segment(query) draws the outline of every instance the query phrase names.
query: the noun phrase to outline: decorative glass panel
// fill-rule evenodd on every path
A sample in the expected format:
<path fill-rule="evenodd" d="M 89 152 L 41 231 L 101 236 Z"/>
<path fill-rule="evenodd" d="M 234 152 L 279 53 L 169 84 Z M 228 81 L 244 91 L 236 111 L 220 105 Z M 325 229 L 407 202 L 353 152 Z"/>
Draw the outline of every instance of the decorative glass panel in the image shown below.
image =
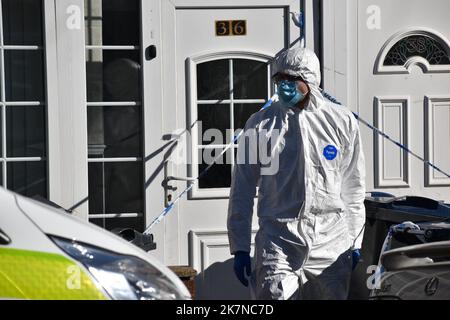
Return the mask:
<path fill-rule="evenodd" d="M 143 213 L 143 183 L 142 162 L 107 162 L 99 163 L 91 162 L 89 166 L 89 210 L 90 214 L 114 213 Z"/>
<path fill-rule="evenodd" d="M 261 109 L 262 105 L 260 104 L 236 104 L 235 102 L 234 107 L 234 126 L 235 130 L 244 128 L 247 121 L 250 117 L 252 114 L 257 112 Z"/>
<path fill-rule="evenodd" d="M 45 86 L 46 80 L 44 66 L 44 58 L 43 13 L 43 0 L 0 0 L 1 9 L 0 24 L 2 28 L 2 55 L 4 59 L 1 64 L 4 68 L 0 70 L 3 74 L 0 85 L 4 91 L 2 98 L 2 116 L 0 116 L 0 145 L 2 161 L 0 167 L 0 177 L 1 185 L 13 191 L 29 197 L 47 198 L 47 160 L 32 159 L 33 157 L 46 157 L 46 125 Z M 17 102 L 9 106 L 8 102 Z"/>
<path fill-rule="evenodd" d="M 142 230 L 144 226 L 143 176 L 142 149 L 142 107 L 141 80 L 142 72 L 140 51 L 141 25 L 140 0 L 84 0 L 85 16 L 86 52 L 88 144 L 89 214 L 139 213 L 143 217 L 91 218 L 90 221 L 107 229 L 118 227 L 129 227 Z M 93 158 L 106 158 L 101 162 L 93 162 Z M 113 107 L 110 102 L 119 102 Z M 120 158 L 137 158 L 135 159 L 118 159 Z M 135 104 L 131 106 L 124 102 Z"/>
<path fill-rule="evenodd" d="M 44 84 L 43 55 L 41 50 L 5 50 L 5 78 L 6 100 L 9 101 L 44 101 Z"/>
<path fill-rule="evenodd" d="M 450 64 L 450 59 L 449 54 L 446 50 L 444 45 L 435 39 L 428 36 L 420 35 L 411 35 L 413 36 L 408 36 L 397 42 L 389 51 L 384 61 L 384 66 L 403 66 L 409 58 L 417 56 L 423 57 L 428 61 L 430 65 L 445 65 Z"/>
<path fill-rule="evenodd" d="M 267 87 L 268 83 L 267 74 L 267 63 L 245 59 L 233 59 L 233 65 L 234 99 L 267 99 Z"/>
<path fill-rule="evenodd" d="M 90 106 L 87 111 L 88 121 L 88 149 L 90 158 L 133 157 L 141 157 L 141 107 L 136 107 L 114 106 L 96 107 Z"/>
<path fill-rule="evenodd" d="M 45 130 L 46 126 L 45 115 L 45 108 L 42 106 L 8 106 L 6 109 L 6 141 L 7 157 L 44 157 L 46 154 L 46 134 Z"/>
<path fill-rule="evenodd" d="M 2 0 L 3 26 L 4 45 L 42 45 L 43 41 L 42 36 L 42 0 Z"/>
<path fill-rule="evenodd" d="M 227 131 L 230 127 L 230 104 L 218 104 L 214 105 L 210 104 L 199 104 L 198 107 L 199 135 L 199 139 L 198 143 L 201 145 L 216 144 L 224 144 L 229 142 L 229 137 L 227 137 Z M 204 141 L 203 139 L 207 130 L 209 130 L 207 134 L 211 137 L 211 141 Z M 220 133 L 221 137 L 216 137 Z M 219 141 L 215 140 L 219 138 L 221 139 Z M 213 131 L 211 129 L 217 129 Z"/>
<path fill-rule="evenodd" d="M 43 161 L 37 162 L 9 162 L 7 165 L 7 188 L 20 194 L 31 197 L 38 195 L 44 198 L 47 198 L 47 163 Z"/>
<path fill-rule="evenodd" d="M 85 15 L 86 37 L 86 45 L 139 45 L 140 29 L 139 2 L 136 0 L 85 0 Z"/>
<path fill-rule="evenodd" d="M 209 170 L 207 174 L 199 179 L 199 188 L 226 188 L 230 187 L 231 183 L 231 150 L 227 150 L 227 152 L 218 159 L 215 163 Z M 213 163 L 213 161 L 223 150 L 223 148 L 217 149 L 200 149 L 198 154 L 199 158 L 199 163 L 198 168 L 200 174 L 209 164 Z"/>
<path fill-rule="evenodd" d="M 141 69 L 139 52 L 136 50 L 107 50 L 95 49 L 93 50 L 87 50 L 86 64 L 87 80 L 87 96 L 89 102 L 114 101 L 139 101 L 141 96 L 140 81 L 140 69 Z"/>
<path fill-rule="evenodd" d="M 230 98 L 229 73 L 229 59 L 223 59 L 202 63 L 197 65 L 197 100 L 221 100 Z"/>
<path fill-rule="evenodd" d="M 249 59 L 223 59 L 197 64 L 197 100 L 221 100 L 230 99 L 232 103 L 209 104 L 197 102 L 197 118 L 199 122 L 199 138 L 196 147 L 209 145 L 220 144 L 228 145 L 232 139 L 232 134 L 238 130 L 244 128 L 246 122 L 253 113 L 259 111 L 268 94 L 268 67 L 266 63 Z M 199 189 L 226 188 L 230 187 L 231 182 L 232 154 L 236 149 L 227 151 L 225 156 L 213 165 L 205 176 L 199 179 Z M 203 147 L 194 151 L 198 153 L 199 161 L 197 165 L 198 173 L 202 172 L 223 149 L 215 146 L 215 148 L 207 148 Z M 214 137 L 226 137 L 226 139 L 212 140 L 215 142 L 206 141 L 205 134 L 208 129 L 217 129 L 214 134 L 208 135 Z M 260 104 L 245 101 L 238 103 L 238 99 L 261 100 Z M 229 88 L 230 66 L 232 66 L 232 79 L 231 88 Z M 234 118 L 230 117 L 233 110 Z"/>

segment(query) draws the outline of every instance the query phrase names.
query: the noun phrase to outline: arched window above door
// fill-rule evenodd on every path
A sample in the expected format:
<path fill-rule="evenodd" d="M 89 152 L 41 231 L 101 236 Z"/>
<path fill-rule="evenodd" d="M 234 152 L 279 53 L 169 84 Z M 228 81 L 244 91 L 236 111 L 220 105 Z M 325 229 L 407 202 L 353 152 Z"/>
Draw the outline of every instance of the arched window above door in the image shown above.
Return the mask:
<path fill-rule="evenodd" d="M 410 67 L 416 65 L 420 67 L 424 73 L 441 72 L 450 72 L 450 46 L 448 41 L 445 37 L 434 31 L 430 30 L 410 30 L 397 33 L 388 40 L 384 45 L 378 56 L 375 66 L 374 74 L 406 73 L 410 73 Z"/>

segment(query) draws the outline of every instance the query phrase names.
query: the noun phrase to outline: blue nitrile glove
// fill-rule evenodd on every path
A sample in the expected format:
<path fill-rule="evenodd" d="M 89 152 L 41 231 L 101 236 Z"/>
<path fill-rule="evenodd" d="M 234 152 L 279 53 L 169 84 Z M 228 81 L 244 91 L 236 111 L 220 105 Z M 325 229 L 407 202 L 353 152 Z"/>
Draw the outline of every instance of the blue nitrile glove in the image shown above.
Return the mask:
<path fill-rule="evenodd" d="M 248 281 L 244 275 L 244 271 L 246 271 L 247 276 L 251 276 L 251 260 L 250 256 L 248 252 L 241 251 L 237 251 L 235 254 L 234 261 L 234 271 L 236 276 L 243 285 L 247 287 L 248 285 Z"/>
<path fill-rule="evenodd" d="M 352 266 L 352 270 L 354 270 L 360 259 L 361 254 L 359 249 L 354 249 L 356 250 L 352 250 L 352 260 L 353 264 Z"/>

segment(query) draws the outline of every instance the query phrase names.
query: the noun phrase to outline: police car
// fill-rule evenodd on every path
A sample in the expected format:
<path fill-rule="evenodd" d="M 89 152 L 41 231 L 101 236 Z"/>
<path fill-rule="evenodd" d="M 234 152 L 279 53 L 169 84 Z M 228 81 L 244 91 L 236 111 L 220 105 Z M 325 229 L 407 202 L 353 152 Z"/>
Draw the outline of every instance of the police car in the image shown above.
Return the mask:
<path fill-rule="evenodd" d="M 0 188 L 0 298 L 5 299 L 146 299 L 154 300 L 191 299 L 189 291 L 175 274 L 146 252 L 105 230 L 67 214 L 63 211 L 34 200 Z"/>

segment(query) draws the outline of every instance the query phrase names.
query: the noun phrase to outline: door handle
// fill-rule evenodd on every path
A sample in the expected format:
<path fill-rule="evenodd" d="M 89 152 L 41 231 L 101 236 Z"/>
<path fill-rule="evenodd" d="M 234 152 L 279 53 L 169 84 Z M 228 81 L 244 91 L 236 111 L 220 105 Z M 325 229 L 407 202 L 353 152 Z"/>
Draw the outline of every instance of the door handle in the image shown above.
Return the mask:
<path fill-rule="evenodd" d="M 195 181 L 196 179 L 197 178 L 187 177 L 182 177 L 168 176 L 163 180 L 162 185 L 165 189 L 174 191 L 178 188 L 170 185 L 169 186 L 169 182 L 172 181 Z"/>
<path fill-rule="evenodd" d="M 170 191 L 176 191 L 177 189 L 178 188 L 169 184 L 170 181 L 183 181 L 192 182 L 196 180 L 196 178 L 190 177 L 167 176 L 163 181 L 162 185 L 163 185 L 165 192 L 165 206 L 167 207 L 172 200 L 172 195 Z"/>
<path fill-rule="evenodd" d="M 170 180 L 181 181 L 194 181 L 198 178 L 190 177 L 180 177 L 172 176 L 168 176 L 166 179 L 166 181 L 172 181 Z"/>

